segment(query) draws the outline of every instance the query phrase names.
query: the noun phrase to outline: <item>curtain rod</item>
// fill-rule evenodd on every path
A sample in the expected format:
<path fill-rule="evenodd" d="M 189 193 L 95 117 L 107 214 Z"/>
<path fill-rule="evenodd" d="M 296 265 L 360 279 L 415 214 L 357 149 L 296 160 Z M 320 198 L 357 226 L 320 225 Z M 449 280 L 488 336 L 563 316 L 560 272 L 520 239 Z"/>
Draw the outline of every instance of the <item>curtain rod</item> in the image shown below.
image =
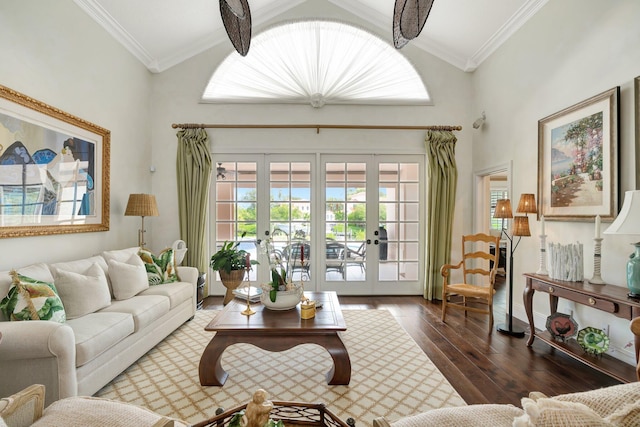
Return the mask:
<path fill-rule="evenodd" d="M 362 129 L 385 130 L 426 130 L 449 131 L 461 131 L 463 126 L 449 126 L 445 125 L 429 126 L 397 126 L 375 125 L 342 125 L 320 124 L 297 124 L 292 125 L 278 124 L 271 125 L 267 124 L 201 124 L 189 123 L 177 124 L 173 123 L 172 128 L 190 129 L 191 128 L 213 128 L 236 129 L 274 129 L 278 128 L 283 129 L 316 129 L 317 133 L 322 129 Z"/>

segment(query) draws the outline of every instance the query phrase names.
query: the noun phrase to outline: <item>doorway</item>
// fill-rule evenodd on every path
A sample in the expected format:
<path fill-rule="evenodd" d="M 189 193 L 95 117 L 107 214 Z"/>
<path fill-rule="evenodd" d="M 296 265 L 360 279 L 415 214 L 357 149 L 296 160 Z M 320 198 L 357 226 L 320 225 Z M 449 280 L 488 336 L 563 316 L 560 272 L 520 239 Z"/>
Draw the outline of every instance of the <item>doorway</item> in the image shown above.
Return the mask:
<path fill-rule="evenodd" d="M 293 281 L 305 281 L 305 289 L 333 290 L 342 295 L 400 294 L 407 295 L 422 293 L 420 283 L 425 249 L 419 238 L 423 230 L 424 206 L 420 195 L 424 193 L 424 157 L 412 155 L 333 155 L 316 153 L 295 155 L 280 154 L 222 155 L 215 159 L 216 170 L 211 197 L 211 254 L 227 240 L 239 240 L 242 247 L 261 263 L 250 272 L 250 280 L 259 283 L 269 282 L 270 272 L 267 259 L 261 252 L 259 242 L 267 238 L 289 268 Z M 213 289 L 222 288 L 217 274 L 213 275 Z"/>

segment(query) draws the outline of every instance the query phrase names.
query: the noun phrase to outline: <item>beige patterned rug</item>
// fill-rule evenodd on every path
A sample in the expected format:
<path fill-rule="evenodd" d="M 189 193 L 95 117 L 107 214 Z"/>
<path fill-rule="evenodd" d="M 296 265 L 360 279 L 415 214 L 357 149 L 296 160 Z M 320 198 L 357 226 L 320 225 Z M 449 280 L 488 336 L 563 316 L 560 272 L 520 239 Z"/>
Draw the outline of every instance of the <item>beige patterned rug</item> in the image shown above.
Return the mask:
<path fill-rule="evenodd" d="M 203 330 L 217 311 L 198 311 L 194 320 L 185 324 L 100 391 L 95 396 L 123 401 L 148 408 L 161 414 L 194 423 L 214 416 L 216 408 L 230 409 L 249 400 L 256 389 L 265 388 L 271 400 L 321 402 L 342 419 L 353 417 L 358 426 L 370 426 L 374 418 L 384 416 L 391 420 L 435 408 L 466 405 L 464 401 L 413 340 L 387 310 L 355 310 L 343 312 L 348 329 L 342 336 L 351 358 L 352 376 L 349 386 L 328 386 L 324 376 L 333 362 L 325 349 L 312 344 L 305 344 L 280 353 L 271 353 L 247 344 L 236 344 L 223 353 L 222 365 L 230 375 L 223 387 L 199 385 L 198 368 L 201 352 L 214 334 Z"/>

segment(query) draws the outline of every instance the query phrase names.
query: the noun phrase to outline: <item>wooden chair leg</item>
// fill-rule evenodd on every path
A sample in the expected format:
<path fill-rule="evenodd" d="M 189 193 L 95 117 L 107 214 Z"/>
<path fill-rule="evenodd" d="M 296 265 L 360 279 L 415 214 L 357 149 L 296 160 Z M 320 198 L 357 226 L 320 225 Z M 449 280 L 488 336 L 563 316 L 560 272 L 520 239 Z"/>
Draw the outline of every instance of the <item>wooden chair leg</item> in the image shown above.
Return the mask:
<path fill-rule="evenodd" d="M 494 320 L 493 313 L 493 308 L 491 303 L 489 306 L 489 315 L 490 319 L 489 324 L 489 333 L 490 335 L 493 329 Z"/>
<path fill-rule="evenodd" d="M 446 310 L 446 305 L 447 296 L 445 295 L 443 295 L 442 304 L 442 312 L 441 321 L 444 322 L 445 322 Z"/>

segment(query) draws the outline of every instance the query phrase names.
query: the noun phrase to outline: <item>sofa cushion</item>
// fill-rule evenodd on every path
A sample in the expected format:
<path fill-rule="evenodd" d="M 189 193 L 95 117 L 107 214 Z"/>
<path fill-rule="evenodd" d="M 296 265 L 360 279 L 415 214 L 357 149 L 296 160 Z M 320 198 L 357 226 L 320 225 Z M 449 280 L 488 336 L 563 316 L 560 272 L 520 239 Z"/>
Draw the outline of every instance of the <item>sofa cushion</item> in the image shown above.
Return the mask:
<path fill-rule="evenodd" d="M 79 318 L 68 321 L 67 323 L 73 330 L 76 343 L 76 367 L 79 367 L 92 360 L 99 355 L 134 332 L 134 323 L 132 314 L 118 312 L 100 312 L 88 314 Z"/>
<path fill-rule="evenodd" d="M 514 419 L 513 427 L 581 427 L 585 426 L 596 427 L 612 427 L 615 425 L 602 418 L 592 409 L 581 403 L 555 400 L 548 398 L 540 398 L 535 400 L 528 398 L 522 398 L 522 407 L 526 413 Z"/>
<path fill-rule="evenodd" d="M 43 263 L 30 264 L 31 265 L 16 269 L 21 274 L 48 283 L 53 283 L 54 280 L 47 264 Z M 7 295 L 10 287 L 12 286 L 12 279 L 10 275 L 10 271 L 2 271 L 0 274 L 0 298 Z M 10 319 L 4 317 L 2 310 L 0 310 L 0 321 L 6 321 Z"/>
<path fill-rule="evenodd" d="M 93 263 L 86 271 L 79 273 L 59 269 L 52 267 L 57 288 L 65 308 L 67 319 L 73 319 L 94 312 L 110 305 L 111 303 L 111 294 L 109 289 L 104 271 L 97 263 Z"/>
<path fill-rule="evenodd" d="M 170 304 L 170 308 L 174 309 L 182 303 L 192 298 L 194 293 L 193 284 L 185 282 L 175 282 L 177 283 L 164 284 L 150 287 L 139 294 L 140 296 L 145 295 L 161 295 L 169 298 Z"/>
<path fill-rule="evenodd" d="M 171 283 L 179 281 L 175 267 L 175 260 L 173 248 L 167 248 L 160 252 L 160 253 L 157 257 L 150 251 L 146 249 L 140 249 L 138 254 L 144 263 L 147 273 L 149 285 L 158 285 L 167 283 Z"/>
<path fill-rule="evenodd" d="M 63 304 L 53 283 L 44 282 L 20 274 L 13 270 L 11 274 L 12 280 L 12 284 L 7 294 L 0 302 L 0 307 L 5 317 L 11 320 L 49 320 L 61 323 L 65 323 L 66 317 Z"/>
<path fill-rule="evenodd" d="M 149 287 L 146 271 L 143 262 L 137 254 L 132 254 L 127 260 L 123 262 L 113 259 L 108 261 L 109 273 L 111 279 L 114 297 L 117 300 L 122 300 L 129 299 L 145 289 Z"/>
<path fill-rule="evenodd" d="M 147 327 L 170 310 L 170 305 L 169 298 L 159 295 L 138 295 L 130 299 L 118 301 L 113 301 L 109 307 L 103 309 L 98 313 L 114 312 L 127 313 L 133 316 L 134 322 L 135 332 Z"/>

